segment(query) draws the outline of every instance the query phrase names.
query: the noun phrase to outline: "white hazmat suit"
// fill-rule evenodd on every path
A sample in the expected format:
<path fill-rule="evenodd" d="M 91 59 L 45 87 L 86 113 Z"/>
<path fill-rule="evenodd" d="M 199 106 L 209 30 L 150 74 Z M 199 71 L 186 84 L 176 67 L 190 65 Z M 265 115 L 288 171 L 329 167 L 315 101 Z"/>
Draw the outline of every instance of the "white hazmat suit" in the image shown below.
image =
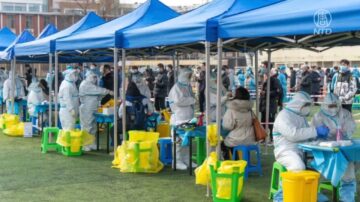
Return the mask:
<path fill-rule="evenodd" d="M 287 170 L 292 171 L 298 171 L 305 170 L 305 165 L 302 158 L 304 153 L 298 148 L 298 144 L 309 140 L 317 137 L 317 132 L 315 127 L 310 127 L 306 119 L 306 118 L 310 113 L 310 105 L 312 101 L 311 97 L 307 93 L 303 92 L 297 92 L 293 98 L 287 105 L 278 115 L 274 123 L 273 136 L 274 134 L 274 147 L 275 145 L 274 154 L 277 162 L 285 166 Z"/>
<path fill-rule="evenodd" d="M 46 101 L 46 99 L 43 92 L 41 87 L 39 86 L 39 82 L 32 82 L 28 88 L 29 92 L 27 99 L 27 104 L 29 115 L 32 116 L 37 117 L 38 115 L 35 111 L 36 106 L 39 105 L 45 101 Z"/>
<path fill-rule="evenodd" d="M 336 141 L 338 131 L 342 139 L 351 139 L 353 134 L 356 129 L 356 124 L 353 118 L 351 113 L 347 110 L 342 108 L 340 99 L 336 95 L 329 93 L 324 99 L 324 103 L 322 104 L 320 112 L 315 114 L 312 121 L 312 125 L 316 127 L 318 126 L 325 125 L 330 129 L 329 140 Z M 340 186 L 340 201 L 349 202 L 355 202 L 356 184 L 356 179 L 354 163 L 350 163 L 347 168 L 346 172 L 341 181 Z"/>
<path fill-rule="evenodd" d="M 212 122 L 216 122 L 217 112 L 216 113 L 217 105 L 217 87 L 216 74 L 212 74 L 214 75 L 211 75 L 210 84 L 210 121 Z M 221 113 L 222 117 L 224 115 L 226 110 L 225 105 L 225 104 L 228 99 L 230 94 L 227 94 L 226 91 L 225 87 L 223 85 L 221 81 Z"/>
<path fill-rule="evenodd" d="M 100 102 L 103 96 L 110 94 L 110 91 L 104 88 L 102 88 L 97 85 L 98 81 L 98 76 L 90 71 L 86 75 L 86 79 L 81 82 L 79 89 L 80 103 L 81 103 L 80 108 L 80 119 L 81 129 L 87 132 L 92 135 L 96 135 L 96 122 L 94 113 L 96 113 Z M 97 145 L 93 144 L 84 150 L 95 150 Z"/>
<path fill-rule="evenodd" d="M 63 129 L 68 130 L 74 129 L 75 128 L 76 118 L 78 117 L 79 111 L 79 93 L 75 83 L 77 79 L 77 71 L 75 70 L 66 70 L 68 71 L 66 75 L 65 74 L 65 78 L 62 82 L 59 89 L 59 102 L 60 106 L 59 115 L 61 124 Z"/>
<path fill-rule="evenodd" d="M 14 112 L 12 112 L 11 97 L 11 91 L 13 91 L 14 90 L 12 86 L 12 78 L 11 76 L 4 82 L 3 93 L 3 99 L 6 103 L 7 109 L 7 113 L 10 114 Z M 15 76 L 15 84 L 14 99 L 16 100 L 25 98 L 25 94 L 24 85 L 20 78 L 17 76 Z M 15 114 L 19 114 L 20 110 L 20 107 L 18 102 L 15 102 Z M 10 75 L 12 74 L 10 70 L 9 76 Z"/>
<path fill-rule="evenodd" d="M 170 107 L 173 113 L 171 117 L 170 124 L 173 126 L 177 126 L 183 123 L 189 122 L 194 116 L 195 98 L 190 82 L 192 74 L 192 70 L 189 68 L 184 68 L 179 71 L 178 81 L 172 88 L 169 93 L 169 97 Z M 181 170 L 185 170 L 189 164 L 189 147 L 187 146 L 183 147 L 178 143 L 176 147 L 176 165 L 177 169 Z"/>
<path fill-rule="evenodd" d="M 4 83 L 8 78 L 8 76 L 5 71 L 6 70 L 0 69 L 0 98 L 3 98 L 3 91 Z"/>

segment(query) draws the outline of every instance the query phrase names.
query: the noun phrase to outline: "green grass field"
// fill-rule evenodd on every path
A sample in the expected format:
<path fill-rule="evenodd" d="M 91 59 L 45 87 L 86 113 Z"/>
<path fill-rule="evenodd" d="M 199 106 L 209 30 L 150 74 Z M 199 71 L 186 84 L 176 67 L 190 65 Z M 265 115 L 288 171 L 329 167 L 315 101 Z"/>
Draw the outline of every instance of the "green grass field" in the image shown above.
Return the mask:
<path fill-rule="evenodd" d="M 119 170 L 111 168 L 112 157 L 108 155 L 103 151 L 99 152 L 91 152 L 79 157 L 66 157 L 60 154 L 53 152 L 46 154 L 41 154 L 40 149 L 40 138 L 13 138 L 0 134 L 0 202 L 15 201 L 120 201 L 209 201 L 212 199 L 206 197 L 206 187 L 195 185 L 195 176 L 189 176 L 187 171 L 178 171 L 174 172 L 168 167 L 158 174 L 124 174 L 119 172 Z M 262 148 L 262 163 L 264 176 L 251 175 L 245 183 L 244 196 L 243 201 L 256 202 L 267 201 L 271 172 L 271 167 L 274 160 L 270 147 L 267 155 L 264 152 L 264 148 Z M 356 136 L 360 137 L 358 131 Z M 358 180 L 360 176 L 358 172 Z"/>

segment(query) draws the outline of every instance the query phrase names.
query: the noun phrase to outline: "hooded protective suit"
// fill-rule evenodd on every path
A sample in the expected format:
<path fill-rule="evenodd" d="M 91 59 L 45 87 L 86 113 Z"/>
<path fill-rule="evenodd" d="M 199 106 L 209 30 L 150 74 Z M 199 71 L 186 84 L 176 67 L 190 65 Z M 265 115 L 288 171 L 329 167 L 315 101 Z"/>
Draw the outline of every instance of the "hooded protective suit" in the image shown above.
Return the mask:
<path fill-rule="evenodd" d="M 279 68 L 280 72 L 278 76 L 278 81 L 279 79 L 283 92 L 283 102 L 286 102 L 287 94 L 287 81 L 285 73 L 286 69 L 286 67 L 284 66 L 282 66 Z"/>
<path fill-rule="evenodd" d="M 68 71 L 65 77 L 60 86 L 59 93 L 59 102 L 60 106 L 59 115 L 61 123 L 63 129 L 68 130 L 74 129 L 75 128 L 76 118 L 78 117 L 79 111 L 79 93 L 75 83 L 77 79 L 77 71 L 75 70 L 66 70 Z"/>
<path fill-rule="evenodd" d="M 188 122 L 194 117 L 194 109 L 196 100 L 195 99 L 190 82 L 192 71 L 190 68 L 184 68 L 179 71 L 178 81 L 172 88 L 170 91 L 169 96 L 170 107 L 173 113 L 171 117 L 170 123 L 173 127 L 183 123 Z M 177 169 L 181 170 L 185 170 L 189 164 L 189 146 L 182 147 L 180 143 L 177 143 L 176 150 L 176 165 Z"/>
<path fill-rule="evenodd" d="M 99 87 L 97 84 L 98 80 L 97 79 L 97 75 L 89 71 L 88 71 L 86 75 L 86 79 L 81 82 L 79 90 L 80 102 L 81 102 L 80 109 L 80 117 L 81 129 L 88 132 L 89 134 L 94 135 L 96 134 L 96 122 L 95 118 L 94 113 L 96 113 L 100 100 L 101 101 L 102 97 L 110 93 L 110 91 L 104 88 Z"/>
<path fill-rule="evenodd" d="M 12 80 L 11 76 L 4 82 L 3 93 L 3 100 L 6 101 L 7 111 L 7 113 L 11 114 L 12 113 L 11 98 L 11 91 L 13 91 L 12 84 Z M 25 96 L 24 84 L 18 76 L 15 76 L 15 85 L 14 98 L 15 100 L 19 99 L 23 99 Z M 15 102 L 15 114 L 19 114 L 20 109 L 18 108 L 20 107 L 18 102 Z M 11 74 L 11 70 L 9 74 L 10 76 Z"/>
<path fill-rule="evenodd" d="M 313 118 L 312 123 L 313 126 L 317 127 L 322 125 L 326 125 L 330 130 L 329 136 L 329 140 L 335 141 L 337 138 L 337 133 L 342 136 L 342 139 L 351 139 L 352 135 L 356 129 L 356 124 L 352 116 L 351 112 L 341 107 L 341 102 L 338 97 L 333 94 L 328 94 L 324 99 L 324 103 L 322 104 L 320 112 L 316 113 Z M 345 174 L 342 179 L 340 185 L 340 201 L 349 202 L 355 201 L 356 183 L 356 178 L 354 164 L 350 163 Z"/>
<path fill-rule="evenodd" d="M 8 80 L 8 76 L 5 71 L 5 70 L 0 69 L 0 97 L 2 101 L 3 95 L 3 91 L 4 83 L 6 80 L 7 78 Z"/>
<path fill-rule="evenodd" d="M 39 86 L 39 82 L 32 82 L 28 88 L 29 92 L 27 99 L 27 104 L 29 115 L 32 116 L 37 117 L 38 115 L 35 111 L 36 105 L 40 105 L 42 102 L 46 101 L 46 99 L 43 92 L 41 87 Z"/>
<path fill-rule="evenodd" d="M 245 84 L 246 78 L 243 72 L 244 71 L 240 69 L 238 73 L 239 86 L 244 87 L 245 87 Z"/>
<path fill-rule="evenodd" d="M 293 98 L 287 105 L 278 115 L 274 123 L 273 133 L 274 139 L 274 147 L 275 145 L 274 153 L 276 160 L 290 171 L 300 171 L 305 169 L 304 163 L 302 159 L 303 153 L 300 149 L 299 151 L 297 144 L 308 140 L 317 137 L 317 132 L 315 127 L 310 127 L 305 117 L 310 114 L 310 105 L 312 101 L 311 97 L 307 93 L 303 92 L 297 92 Z"/>
<path fill-rule="evenodd" d="M 189 121 L 194 118 L 194 109 L 196 100 L 190 84 L 191 74 L 192 76 L 192 70 L 188 68 L 184 68 L 180 70 L 177 83 L 173 86 L 169 93 L 169 97 L 170 107 L 173 113 L 171 117 L 170 124 L 175 126 Z"/>

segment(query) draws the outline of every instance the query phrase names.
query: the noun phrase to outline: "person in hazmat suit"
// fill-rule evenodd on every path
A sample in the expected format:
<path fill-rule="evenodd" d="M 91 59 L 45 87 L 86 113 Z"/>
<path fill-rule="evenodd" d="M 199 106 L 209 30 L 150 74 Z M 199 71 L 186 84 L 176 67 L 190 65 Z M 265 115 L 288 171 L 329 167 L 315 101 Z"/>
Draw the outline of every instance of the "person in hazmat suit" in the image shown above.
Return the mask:
<path fill-rule="evenodd" d="M 103 96 L 109 94 L 113 94 L 112 92 L 104 88 L 98 86 L 98 76 L 91 71 L 86 72 L 86 79 L 81 82 L 79 89 L 80 103 L 80 109 L 79 107 L 80 114 L 80 118 L 81 130 L 88 132 L 91 135 L 95 136 L 97 130 L 96 129 L 97 124 L 96 123 L 95 115 L 94 115 L 97 111 L 100 102 Z M 84 147 L 84 151 L 96 150 L 96 144 L 94 143 L 91 145 Z"/>
<path fill-rule="evenodd" d="M 251 67 L 247 67 L 245 76 L 247 80 L 246 81 L 246 87 L 249 91 L 251 93 L 255 93 L 256 89 L 256 84 L 255 77 L 252 71 Z"/>
<path fill-rule="evenodd" d="M 305 92 L 301 91 L 296 93 L 293 98 L 287 105 L 278 115 L 274 123 L 273 133 L 275 146 L 274 153 L 276 161 L 285 167 L 289 171 L 302 171 L 306 169 L 303 160 L 303 152 L 298 147 L 298 143 L 309 141 L 312 139 L 320 138 L 325 139 L 328 137 L 329 129 L 324 125 L 316 127 L 310 127 L 306 118 L 310 115 L 312 102 L 310 95 Z M 281 187 L 274 197 L 274 201 L 278 202 L 283 201 L 283 193 Z"/>
<path fill-rule="evenodd" d="M 285 73 L 286 69 L 286 66 L 283 65 L 279 67 L 279 72 L 278 77 L 277 77 L 280 82 L 283 92 L 282 101 L 282 103 L 285 103 L 287 100 L 287 77 Z"/>
<path fill-rule="evenodd" d="M 15 89 L 13 89 L 12 84 L 12 72 L 10 71 L 9 73 L 10 77 L 4 82 L 3 93 L 3 98 L 6 103 L 7 111 L 8 114 L 19 114 L 20 110 L 20 104 L 21 100 L 25 98 L 25 93 L 24 84 L 21 80 L 16 74 L 15 77 Z M 11 102 L 11 94 L 12 90 L 14 93 L 14 112 Z"/>
<path fill-rule="evenodd" d="M 179 70 L 178 80 L 176 83 L 172 88 L 169 93 L 169 97 L 170 107 L 173 113 L 170 120 L 170 124 L 175 127 L 181 124 L 186 123 L 190 121 L 194 118 L 194 110 L 196 101 L 195 96 L 192 90 L 191 83 L 190 83 L 193 71 L 189 68 L 183 68 Z M 188 162 L 189 156 L 189 146 L 181 146 L 181 138 L 178 138 L 176 149 L 176 168 L 180 170 L 186 170 L 189 165 L 189 160 Z"/>
<path fill-rule="evenodd" d="M 76 70 L 70 70 L 66 73 L 65 77 L 60 86 L 59 92 L 58 97 L 59 95 L 59 103 L 60 105 L 59 116 L 62 127 L 65 130 L 71 130 L 75 128 L 76 119 L 77 119 L 79 112 L 79 92 L 77 88 L 75 83 L 77 80 L 77 74 L 78 74 Z"/>
<path fill-rule="evenodd" d="M 245 74 L 244 74 L 242 69 L 239 69 L 238 74 L 238 79 L 240 88 L 241 87 L 245 87 L 245 83 L 246 79 Z"/>
<path fill-rule="evenodd" d="M 40 82 L 39 82 L 33 79 L 33 80 L 28 88 L 29 92 L 27 99 L 27 102 L 28 112 L 31 117 L 38 117 L 38 114 L 35 109 L 37 105 L 39 105 L 48 100 L 45 98 L 47 97 L 43 89 L 47 87 L 45 85 L 44 88 Z"/>
<path fill-rule="evenodd" d="M 356 124 L 352 116 L 351 112 L 341 107 L 341 102 L 337 96 L 331 93 L 326 95 L 326 96 L 319 112 L 315 114 L 312 120 L 312 125 L 316 127 L 323 125 L 325 125 L 331 130 L 327 139 L 333 141 L 340 140 L 347 140 L 351 139 L 356 129 Z M 340 183 L 340 201 L 347 202 L 355 202 L 356 184 L 356 179 L 354 163 L 350 163 L 347 168 L 346 172 L 342 179 Z"/>

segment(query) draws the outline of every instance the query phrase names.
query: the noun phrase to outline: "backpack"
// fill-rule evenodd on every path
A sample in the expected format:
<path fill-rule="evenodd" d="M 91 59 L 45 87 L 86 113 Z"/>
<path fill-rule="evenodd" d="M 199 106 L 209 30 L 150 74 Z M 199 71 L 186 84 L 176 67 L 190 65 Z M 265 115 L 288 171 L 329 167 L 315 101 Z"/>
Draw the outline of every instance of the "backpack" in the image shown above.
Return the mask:
<path fill-rule="evenodd" d="M 126 106 L 126 116 L 127 126 L 127 130 L 145 130 L 146 126 L 146 120 L 145 107 L 142 102 L 143 98 L 144 97 L 137 97 L 135 98 L 133 97 L 129 99 L 128 98 L 127 96 L 127 101 L 131 102 L 132 106 Z"/>

